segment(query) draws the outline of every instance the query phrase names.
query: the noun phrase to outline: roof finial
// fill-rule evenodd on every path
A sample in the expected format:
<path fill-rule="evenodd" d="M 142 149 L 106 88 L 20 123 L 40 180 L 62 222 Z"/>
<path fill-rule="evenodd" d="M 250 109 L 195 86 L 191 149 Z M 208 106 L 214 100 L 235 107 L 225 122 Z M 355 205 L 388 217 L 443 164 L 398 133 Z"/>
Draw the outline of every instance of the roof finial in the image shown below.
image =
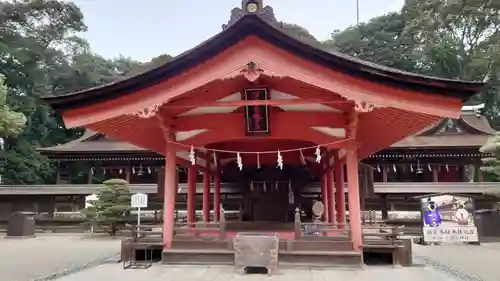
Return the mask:
<path fill-rule="evenodd" d="M 230 19 L 227 24 L 222 26 L 223 30 L 227 29 L 242 18 L 247 15 L 251 14 L 256 15 L 268 23 L 272 25 L 279 25 L 274 15 L 272 7 L 268 6 L 264 6 L 263 0 L 242 0 L 242 4 L 241 8 L 236 8 L 232 9 Z"/>

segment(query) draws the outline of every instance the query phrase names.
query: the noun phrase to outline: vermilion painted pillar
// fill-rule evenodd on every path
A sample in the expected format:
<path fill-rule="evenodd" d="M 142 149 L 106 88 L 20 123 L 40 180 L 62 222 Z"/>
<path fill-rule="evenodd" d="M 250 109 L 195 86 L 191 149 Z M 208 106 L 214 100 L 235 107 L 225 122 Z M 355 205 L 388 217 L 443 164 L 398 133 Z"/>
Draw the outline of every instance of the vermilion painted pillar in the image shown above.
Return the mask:
<path fill-rule="evenodd" d="M 214 219 L 215 221 L 219 221 L 220 209 L 220 171 L 218 167 L 214 175 Z"/>
<path fill-rule="evenodd" d="M 187 220 L 188 218 L 188 224 L 190 227 L 194 227 L 194 223 L 196 222 L 196 196 L 197 174 L 197 170 L 196 166 L 189 166 L 188 171 L 188 190 L 187 207 L 188 215 Z"/>
<path fill-rule="evenodd" d="M 333 172 L 330 168 L 326 171 L 327 177 L 327 190 L 328 214 L 329 222 L 334 223 L 335 223 L 334 205 L 334 201 L 333 192 L 334 192 L 333 185 Z"/>
<path fill-rule="evenodd" d="M 321 187 L 322 195 L 322 201 L 324 208 L 324 215 L 323 213 L 324 222 L 329 222 L 328 202 L 327 189 L 327 174 L 323 172 L 322 177 Z"/>
<path fill-rule="evenodd" d="M 203 195 L 202 218 L 204 223 L 205 223 L 209 222 L 210 212 L 210 167 L 207 160 L 207 165 L 203 171 Z"/>
<path fill-rule="evenodd" d="M 345 191 L 344 186 L 345 188 L 344 177 L 344 165 L 336 155 L 334 162 L 334 167 L 335 189 L 335 194 L 337 222 L 340 228 L 343 228 L 346 222 L 346 212 L 345 195 Z"/>
<path fill-rule="evenodd" d="M 174 146 L 167 144 L 165 156 L 165 186 L 164 191 L 163 234 L 163 247 L 167 249 L 171 248 L 173 236 L 175 215 L 175 198 L 177 190 L 176 165 L 176 155 Z"/>
<path fill-rule="evenodd" d="M 359 190 L 358 175 L 358 160 L 356 148 L 351 148 L 347 150 L 346 157 L 347 170 L 348 192 L 348 201 L 350 224 L 352 239 L 355 250 L 362 250 L 362 240 L 361 211 Z"/>

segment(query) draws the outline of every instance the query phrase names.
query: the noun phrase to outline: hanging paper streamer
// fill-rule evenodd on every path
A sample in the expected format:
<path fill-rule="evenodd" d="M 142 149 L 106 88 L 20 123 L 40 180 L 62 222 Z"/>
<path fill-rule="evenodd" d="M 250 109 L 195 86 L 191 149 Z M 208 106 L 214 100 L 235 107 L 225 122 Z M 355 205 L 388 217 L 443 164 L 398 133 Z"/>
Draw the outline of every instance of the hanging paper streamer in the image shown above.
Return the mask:
<path fill-rule="evenodd" d="M 151 168 L 148 166 L 148 174 L 151 174 L 152 172 Z"/>
<path fill-rule="evenodd" d="M 319 146 L 318 146 L 315 151 L 316 159 L 316 163 L 320 163 L 322 158 L 321 154 L 321 150 Z"/>
<path fill-rule="evenodd" d="M 261 168 L 260 159 L 260 155 L 261 154 L 257 153 L 257 169 L 260 169 Z"/>
<path fill-rule="evenodd" d="M 396 166 L 397 165 L 393 164 L 393 171 L 396 172 L 397 172 Z"/>
<path fill-rule="evenodd" d="M 103 175 L 106 175 L 106 169 L 104 168 L 102 168 L 103 172 Z"/>
<path fill-rule="evenodd" d="M 90 167 L 92 168 L 90 169 L 91 175 L 94 175 L 95 171 L 94 167 Z"/>
<path fill-rule="evenodd" d="M 283 169 L 283 158 L 280 151 L 278 149 L 277 160 L 277 166 L 278 168 Z"/>
<path fill-rule="evenodd" d="M 238 151 L 237 156 L 237 165 L 240 171 L 242 170 L 243 166 L 242 159 L 240 154 Z"/>
<path fill-rule="evenodd" d="M 380 166 L 378 164 L 377 166 L 377 171 L 380 172 L 381 172 Z"/>
<path fill-rule="evenodd" d="M 135 174 L 136 173 L 135 166 L 133 166 L 132 169 L 132 173 Z"/>
<path fill-rule="evenodd" d="M 279 182 L 276 182 L 275 185 L 275 189 L 277 193 L 279 190 Z"/>
<path fill-rule="evenodd" d="M 191 163 L 191 165 L 195 165 L 196 163 L 196 158 L 194 150 L 194 148 L 195 147 L 191 146 L 189 154 L 189 156 L 188 156 Z"/>
<path fill-rule="evenodd" d="M 430 164 L 428 164 L 428 170 L 431 171 L 432 171 L 432 168 Z"/>
<path fill-rule="evenodd" d="M 263 191 L 266 192 L 267 192 L 267 188 L 266 183 L 265 181 L 263 184 Z"/>
<path fill-rule="evenodd" d="M 121 167 L 119 170 L 119 171 L 120 176 L 123 172 L 123 169 Z"/>
<path fill-rule="evenodd" d="M 447 172 L 449 172 L 449 167 L 447 163 L 445 166 Z"/>
<path fill-rule="evenodd" d="M 252 180 L 250 183 L 250 189 L 252 193 L 254 190 L 254 185 Z"/>
<path fill-rule="evenodd" d="M 302 165 L 306 165 L 306 163 L 307 165 L 306 160 L 303 154 L 302 150 L 298 151 L 300 152 L 300 156 Z"/>
<path fill-rule="evenodd" d="M 414 170 L 412 164 L 410 164 L 410 171 L 413 172 L 414 172 Z"/>

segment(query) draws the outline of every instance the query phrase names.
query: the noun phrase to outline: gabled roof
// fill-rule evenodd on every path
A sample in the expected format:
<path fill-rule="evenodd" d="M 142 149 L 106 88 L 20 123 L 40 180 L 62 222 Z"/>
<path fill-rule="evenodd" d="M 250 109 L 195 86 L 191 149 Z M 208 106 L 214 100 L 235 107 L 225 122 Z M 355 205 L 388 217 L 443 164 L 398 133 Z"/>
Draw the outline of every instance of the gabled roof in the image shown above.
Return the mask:
<path fill-rule="evenodd" d="M 59 111 L 65 110 L 114 99 L 137 91 L 174 77 L 206 61 L 239 42 L 249 36 L 256 36 L 268 42 L 297 56 L 343 73 L 381 84 L 403 89 L 413 90 L 433 95 L 450 96 L 466 101 L 473 95 L 480 91 L 484 86 L 484 82 L 468 82 L 437 78 L 406 72 L 391 68 L 378 65 L 336 52 L 331 52 L 320 49 L 298 40 L 288 35 L 275 25 L 271 25 L 257 14 L 246 13 L 224 30 L 215 36 L 196 47 L 178 56 L 171 61 L 141 74 L 105 85 L 73 93 L 57 96 L 47 96 L 41 99 L 50 105 L 54 110 Z"/>

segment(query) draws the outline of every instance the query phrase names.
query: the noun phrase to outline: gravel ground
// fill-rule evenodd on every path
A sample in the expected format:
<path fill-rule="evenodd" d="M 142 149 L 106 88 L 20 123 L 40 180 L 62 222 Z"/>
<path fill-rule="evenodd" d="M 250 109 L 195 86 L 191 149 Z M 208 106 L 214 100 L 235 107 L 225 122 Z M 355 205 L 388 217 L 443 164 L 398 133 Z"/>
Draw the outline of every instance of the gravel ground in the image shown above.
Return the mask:
<path fill-rule="evenodd" d="M 416 281 L 455 281 L 456 279 L 430 267 L 426 268 L 422 267 L 394 268 L 391 266 L 380 266 L 366 267 L 362 269 L 343 269 L 290 269 L 280 270 L 275 274 L 270 276 L 259 274 L 252 274 L 242 275 L 235 273 L 233 267 L 213 266 L 169 266 L 156 264 L 148 269 L 130 269 L 124 270 L 120 264 L 105 264 L 63 277 L 56 281 L 106 281 L 110 280 L 131 281 L 143 280 L 152 281 L 241 281 L 289 281 L 293 280 L 308 281 L 382 281 L 393 280 Z"/>
<path fill-rule="evenodd" d="M 447 244 L 439 246 L 429 246 L 413 245 L 413 253 L 418 257 L 426 259 L 427 263 L 439 269 L 457 277 L 459 280 L 474 281 L 500 281 L 500 270 L 498 270 L 498 257 L 500 257 L 500 244 L 496 243 L 489 243 L 478 246 L 461 244 Z"/>
<path fill-rule="evenodd" d="M 89 235 L 67 234 L 55 234 L 45 235 L 41 234 L 35 238 L 21 239 L 5 239 L 0 235 L 0 250 L 2 257 L 0 260 L 0 281 L 22 281 L 41 280 L 46 279 L 55 273 L 59 273 L 94 262 L 102 263 L 103 259 L 116 256 L 120 249 L 120 239 L 113 239 L 109 237 L 89 237 Z"/>

